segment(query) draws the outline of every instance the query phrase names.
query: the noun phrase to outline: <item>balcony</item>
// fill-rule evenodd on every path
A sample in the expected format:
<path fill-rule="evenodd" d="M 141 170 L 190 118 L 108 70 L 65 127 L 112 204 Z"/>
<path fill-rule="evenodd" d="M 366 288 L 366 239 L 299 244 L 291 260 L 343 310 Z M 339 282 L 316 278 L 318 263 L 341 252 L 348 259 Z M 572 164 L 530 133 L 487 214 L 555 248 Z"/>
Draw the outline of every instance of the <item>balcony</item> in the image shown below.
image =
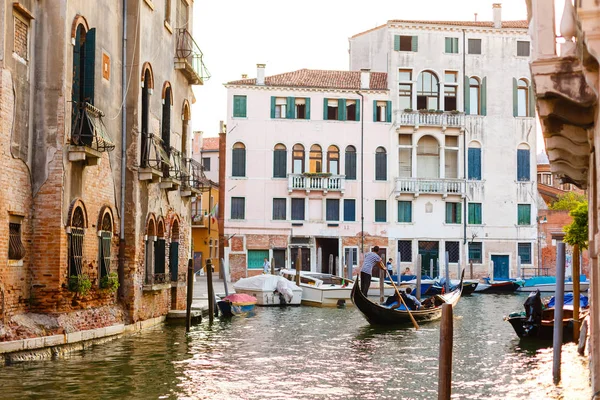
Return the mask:
<path fill-rule="evenodd" d="M 203 54 L 188 30 L 184 28 L 179 28 L 177 31 L 177 38 L 175 64 L 175 69 L 181 70 L 181 71 L 186 77 L 191 85 L 203 85 L 204 81 L 210 79 L 210 74 L 203 62 Z"/>
<path fill-rule="evenodd" d="M 345 187 L 345 175 L 341 175 L 321 174 L 317 173 L 313 174 L 288 174 L 288 192 L 291 193 L 295 190 L 304 190 L 307 194 L 311 191 L 321 191 L 325 194 L 329 191 L 334 191 L 344 193 Z"/>
<path fill-rule="evenodd" d="M 142 288 L 143 291 L 159 291 L 171 288 L 170 277 L 167 273 L 158 273 L 146 276 L 145 282 Z"/>
<path fill-rule="evenodd" d="M 447 112 L 433 112 L 411 111 L 402 111 L 397 116 L 397 121 L 400 126 L 413 126 L 417 128 L 420 126 L 437 126 L 445 128 L 448 127 L 453 127 L 460 128 L 464 127 L 465 117 L 463 113 Z"/>
<path fill-rule="evenodd" d="M 201 193 L 202 185 L 208 182 L 204 174 L 202 165 L 196 161 L 190 158 L 182 158 L 183 164 L 182 162 L 183 169 L 181 181 L 182 181 L 181 192 L 181 197 L 189 197 Z"/>
<path fill-rule="evenodd" d="M 182 168 L 182 162 L 181 152 L 172 147 L 171 146 L 169 154 L 169 164 L 163 163 L 162 170 L 163 168 L 163 176 L 160 183 L 160 188 L 168 190 L 176 190 L 181 186 L 184 175 Z"/>
<path fill-rule="evenodd" d="M 412 194 L 417 197 L 421 194 L 441 194 L 444 198 L 450 195 L 456 195 L 465 196 L 465 181 L 461 179 L 439 179 L 433 178 L 429 179 L 425 178 L 396 178 L 396 195 L 405 194 L 405 193 Z"/>
<path fill-rule="evenodd" d="M 73 102 L 74 121 L 71 133 L 71 137 L 68 157 L 70 162 L 86 161 L 88 165 L 97 165 L 98 161 L 101 157 L 102 152 L 108 152 L 114 150 L 115 146 L 108 134 L 102 118 L 105 114 L 100 110 L 87 102 L 77 103 Z"/>
<path fill-rule="evenodd" d="M 193 210 L 192 213 L 192 227 L 195 228 L 204 228 L 208 226 L 208 218 L 211 218 L 208 214 L 208 210 L 204 209 L 200 209 L 202 210 Z"/>
<path fill-rule="evenodd" d="M 164 165 L 170 166 L 170 156 L 164 149 L 163 141 L 157 136 L 151 133 L 142 132 L 142 145 L 141 164 L 138 172 L 139 176 L 139 180 L 143 181 L 148 180 L 155 182 L 159 181 L 163 177 Z"/>

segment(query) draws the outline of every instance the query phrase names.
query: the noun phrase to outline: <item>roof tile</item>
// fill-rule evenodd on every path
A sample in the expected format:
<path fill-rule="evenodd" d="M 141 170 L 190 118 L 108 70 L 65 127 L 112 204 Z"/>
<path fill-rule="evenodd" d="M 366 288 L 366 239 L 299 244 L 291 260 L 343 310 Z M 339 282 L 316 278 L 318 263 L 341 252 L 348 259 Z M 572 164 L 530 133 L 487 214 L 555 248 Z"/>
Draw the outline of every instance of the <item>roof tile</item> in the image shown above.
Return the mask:
<path fill-rule="evenodd" d="M 473 27 L 490 28 L 494 27 L 494 21 L 438 21 L 416 20 L 389 20 L 388 24 L 392 23 L 399 24 L 418 24 L 437 25 L 458 26 Z M 514 20 L 512 21 L 502 21 L 502 28 L 513 29 L 528 29 L 528 24 L 527 20 Z M 386 25 L 381 25 L 359 33 L 352 36 L 351 39 L 373 31 L 388 26 Z"/>
<path fill-rule="evenodd" d="M 219 148 L 219 137 L 207 137 L 202 139 L 202 150 L 218 150 Z"/>

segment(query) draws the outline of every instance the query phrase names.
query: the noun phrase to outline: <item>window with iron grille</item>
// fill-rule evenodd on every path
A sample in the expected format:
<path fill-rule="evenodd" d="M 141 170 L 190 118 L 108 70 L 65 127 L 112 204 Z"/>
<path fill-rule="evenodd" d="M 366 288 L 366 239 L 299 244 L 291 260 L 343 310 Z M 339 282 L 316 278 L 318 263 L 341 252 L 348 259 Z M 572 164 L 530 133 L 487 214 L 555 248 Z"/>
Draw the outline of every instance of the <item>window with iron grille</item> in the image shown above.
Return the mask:
<path fill-rule="evenodd" d="M 84 225 L 84 214 L 81 207 L 76 207 L 73 212 L 72 217 L 70 230 L 71 230 L 69 238 L 69 277 L 74 276 L 79 276 L 83 274 L 82 266 L 83 256 Z"/>
<path fill-rule="evenodd" d="M 345 247 L 344 250 L 344 264 L 347 265 L 350 260 L 350 254 L 352 254 L 352 266 L 357 266 L 358 264 L 358 248 L 354 247 Z"/>
<path fill-rule="evenodd" d="M 398 243 L 398 251 L 400 254 L 400 258 L 399 262 L 412 262 L 412 242 L 409 240 L 399 240 Z"/>
<path fill-rule="evenodd" d="M 17 223 L 9 222 L 9 245 L 8 258 L 11 260 L 20 260 L 24 258 L 25 254 L 25 249 L 22 242 L 21 233 L 21 224 Z"/>
<path fill-rule="evenodd" d="M 245 198 L 241 197 L 232 197 L 231 200 L 231 219 L 238 219 L 242 220 L 245 219 Z"/>
<path fill-rule="evenodd" d="M 99 253 L 100 278 L 106 276 L 110 273 L 111 259 L 111 250 L 112 228 L 112 221 L 110 216 L 108 213 L 103 216 L 101 229 L 99 233 L 100 234 L 99 241 Z"/>
<path fill-rule="evenodd" d="M 459 242 L 455 241 L 448 241 L 450 242 L 445 242 L 445 250 L 448 254 L 448 262 L 451 263 L 458 263 L 460 259 L 460 249 Z"/>
<path fill-rule="evenodd" d="M 273 220 L 286 220 L 286 199 L 284 198 L 274 198 L 273 201 Z"/>
<path fill-rule="evenodd" d="M 291 201 L 291 219 L 295 221 L 304 221 L 305 219 L 305 199 L 303 198 L 292 198 Z"/>
<path fill-rule="evenodd" d="M 518 243 L 518 254 L 521 260 L 521 264 L 531 264 L 531 243 Z"/>
<path fill-rule="evenodd" d="M 482 243 L 478 242 L 471 242 L 473 243 L 469 243 L 469 262 L 478 263 L 482 263 Z"/>

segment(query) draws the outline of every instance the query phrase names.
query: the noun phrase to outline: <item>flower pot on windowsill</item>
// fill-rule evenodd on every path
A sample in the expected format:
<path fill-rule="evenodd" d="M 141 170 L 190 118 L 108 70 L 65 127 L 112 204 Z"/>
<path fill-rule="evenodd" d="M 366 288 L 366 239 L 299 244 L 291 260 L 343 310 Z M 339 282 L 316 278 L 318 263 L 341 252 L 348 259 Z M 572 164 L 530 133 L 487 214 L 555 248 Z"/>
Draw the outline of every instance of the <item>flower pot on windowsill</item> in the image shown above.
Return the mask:
<path fill-rule="evenodd" d="M 69 290 L 75 292 L 81 296 L 81 297 L 85 297 L 89 292 L 92 286 L 91 279 L 86 275 L 73 275 L 69 277 L 68 288 Z"/>

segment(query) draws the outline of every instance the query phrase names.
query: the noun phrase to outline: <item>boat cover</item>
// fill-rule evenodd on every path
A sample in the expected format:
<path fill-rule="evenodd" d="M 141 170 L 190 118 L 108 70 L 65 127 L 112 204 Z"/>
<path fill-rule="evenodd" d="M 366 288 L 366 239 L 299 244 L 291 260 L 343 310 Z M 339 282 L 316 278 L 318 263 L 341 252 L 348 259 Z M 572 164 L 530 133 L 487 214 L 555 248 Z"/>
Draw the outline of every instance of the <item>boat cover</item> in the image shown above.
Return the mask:
<path fill-rule="evenodd" d="M 302 290 L 296 285 L 282 276 L 276 275 L 264 274 L 247 278 L 243 278 L 234 283 L 234 289 L 238 289 L 273 292 L 273 291 L 278 290 L 278 286 L 289 288 L 291 291 L 296 290 Z"/>
<path fill-rule="evenodd" d="M 564 294 L 564 305 L 573 305 L 573 293 L 569 292 Z M 585 296 L 580 294 L 580 307 L 583 308 L 588 307 L 588 298 Z M 548 308 L 551 308 L 555 306 L 555 297 L 552 297 L 549 303 L 548 304 Z"/>
<path fill-rule="evenodd" d="M 254 304 L 258 301 L 257 300 L 256 298 L 250 295 L 242 293 L 236 293 L 227 296 L 223 298 L 223 300 L 228 301 L 234 304 L 239 305 L 247 305 Z"/>

